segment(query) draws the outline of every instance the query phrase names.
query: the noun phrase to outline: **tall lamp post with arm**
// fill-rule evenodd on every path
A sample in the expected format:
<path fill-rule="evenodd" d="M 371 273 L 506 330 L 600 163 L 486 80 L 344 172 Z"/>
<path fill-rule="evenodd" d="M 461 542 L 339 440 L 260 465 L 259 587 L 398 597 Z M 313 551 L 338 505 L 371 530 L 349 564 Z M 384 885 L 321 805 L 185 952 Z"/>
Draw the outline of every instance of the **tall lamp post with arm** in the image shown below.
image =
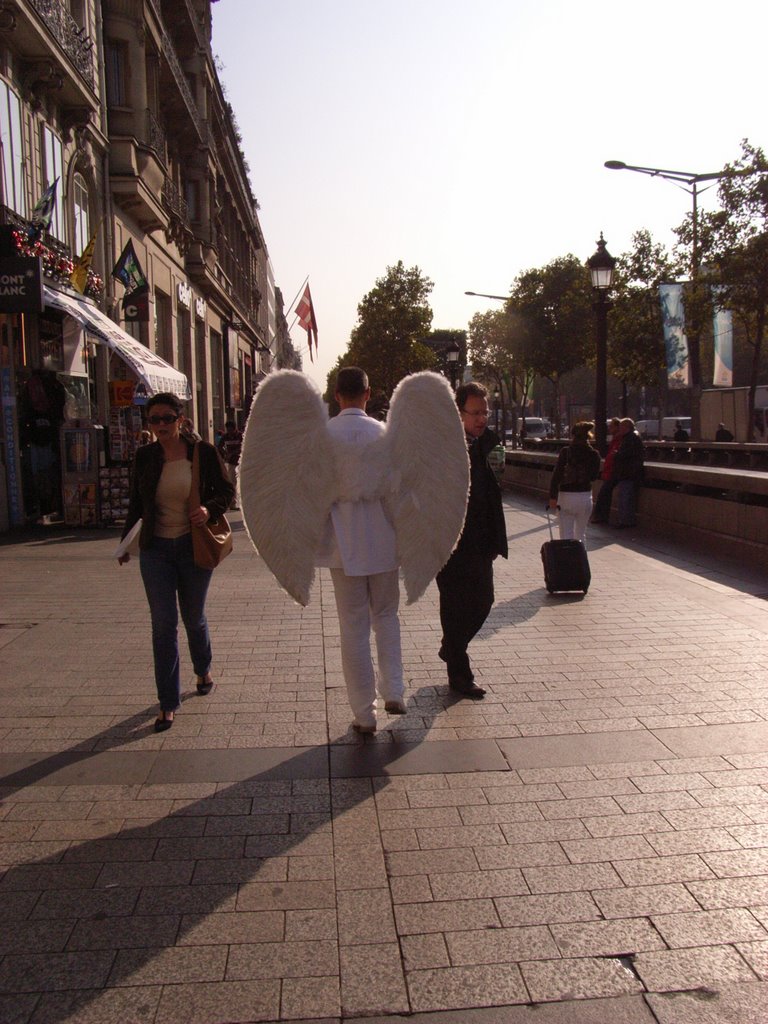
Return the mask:
<path fill-rule="evenodd" d="M 701 259 L 699 249 L 698 220 L 698 197 L 709 185 L 702 189 L 698 188 L 701 182 L 713 182 L 726 176 L 726 172 L 697 173 L 686 171 L 631 165 L 619 160 L 607 160 L 604 165 L 607 169 L 618 170 L 627 170 L 672 181 L 692 196 L 692 242 L 690 272 L 692 289 L 696 296 Z M 697 440 L 700 436 L 700 422 L 701 368 L 698 323 L 693 323 L 694 330 L 688 336 L 690 379 L 692 399 L 691 407 L 693 436 Z"/>
<path fill-rule="evenodd" d="M 594 410 L 597 447 L 601 455 L 606 454 L 607 388 L 607 318 L 610 305 L 608 294 L 613 282 L 613 275 L 616 261 L 607 250 L 605 241 L 601 232 L 595 253 L 587 262 L 595 295 L 594 307 L 596 315 L 597 336 L 596 341 L 596 372 Z"/>

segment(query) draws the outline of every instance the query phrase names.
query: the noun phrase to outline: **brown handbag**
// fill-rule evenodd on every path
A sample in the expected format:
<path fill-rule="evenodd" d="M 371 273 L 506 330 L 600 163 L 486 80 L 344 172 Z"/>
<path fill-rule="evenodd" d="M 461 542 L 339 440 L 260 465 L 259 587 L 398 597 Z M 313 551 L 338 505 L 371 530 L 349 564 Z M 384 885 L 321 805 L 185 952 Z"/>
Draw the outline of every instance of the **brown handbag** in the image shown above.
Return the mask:
<path fill-rule="evenodd" d="M 222 513 L 216 520 L 211 519 L 203 526 L 191 526 L 191 531 L 195 564 L 200 568 L 213 569 L 232 551 L 232 531 L 226 516 Z M 195 443 L 192 464 L 192 482 L 190 492 L 190 510 L 201 506 L 200 488 L 199 446 Z"/>

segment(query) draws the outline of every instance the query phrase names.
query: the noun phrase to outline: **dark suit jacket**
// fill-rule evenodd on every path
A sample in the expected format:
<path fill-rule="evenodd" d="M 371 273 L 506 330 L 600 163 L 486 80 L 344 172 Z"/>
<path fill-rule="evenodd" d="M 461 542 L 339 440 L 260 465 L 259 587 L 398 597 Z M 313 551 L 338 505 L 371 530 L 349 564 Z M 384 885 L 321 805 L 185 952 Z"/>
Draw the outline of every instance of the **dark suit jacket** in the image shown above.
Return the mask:
<path fill-rule="evenodd" d="M 143 519 L 139 544 L 140 548 L 147 548 L 154 536 L 155 516 L 155 494 L 164 464 L 163 450 L 158 441 L 137 449 L 132 472 L 128 515 L 122 537 L 126 535 L 139 518 Z M 211 444 L 200 440 L 199 445 L 200 491 L 201 502 L 208 510 L 212 521 L 216 521 L 228 508 L 234 495 L 234 488 L 228 478 L 219 454 Z M 187 441 L 187 458 L 192 461 L 194 445 Z"/>

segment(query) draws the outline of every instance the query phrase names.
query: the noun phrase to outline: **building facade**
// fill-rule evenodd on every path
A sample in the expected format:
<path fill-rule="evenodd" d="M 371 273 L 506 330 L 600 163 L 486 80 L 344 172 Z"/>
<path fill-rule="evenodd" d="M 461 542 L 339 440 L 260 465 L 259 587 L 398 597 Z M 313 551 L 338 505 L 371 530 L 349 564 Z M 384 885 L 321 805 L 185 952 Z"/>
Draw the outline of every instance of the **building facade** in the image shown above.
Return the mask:
<path fill-rule="evenodd" d="M 42 257 L 43 305 L 35 312 L 0 311 L 0 369 L 2 373 L 2 472 L 0 476 L 0 529 L 43 520 L 85 524 L 119 522 L 127 497 L 128 466 L 142 430 L 142 404 L 150 393 L 169 389 L 189 400 L 188 413 L 198 433 L 211 441 L 229 418 L 243 425 L 258 380 L 275 366 L 274 284 L 234 114 L 220 83 L 211 51 L 211 0 L 0 0 L 0 219 L 4 256 Z M 37 202 L 56 181 L 50 222 L 37 239 L 28 229 Z M 93 259 L 83 288 L 74 289 L 70 277 L 74 264 L 95 236 Z M 139 267 L 125 287 L 111 272 L 126 252 L 134 253 Z"/>

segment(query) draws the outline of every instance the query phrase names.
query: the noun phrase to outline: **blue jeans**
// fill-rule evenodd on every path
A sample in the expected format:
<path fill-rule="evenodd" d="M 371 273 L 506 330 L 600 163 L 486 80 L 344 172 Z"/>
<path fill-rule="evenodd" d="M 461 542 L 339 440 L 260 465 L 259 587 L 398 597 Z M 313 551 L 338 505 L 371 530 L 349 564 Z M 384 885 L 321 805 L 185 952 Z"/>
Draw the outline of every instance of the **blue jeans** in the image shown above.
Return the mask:
<path fill-rule="evenodd" d="M 154 537 L 149 548 L 140 551 L 140 567 L 150 610 L 156 686 L 161 709 L 165 711 L 175 711 L 180 705 L 180 682 L 178 636 L 178 611 L 180 610 L 187 636 L 193 668 L 196 675 L 203 676 L 209 671 L 212 657 L 209 631 L 205 614 L 205 600 L 213 570 L 198 568 L 194 562 L 191 533 L 187 533 L 176 539 Z"/>

